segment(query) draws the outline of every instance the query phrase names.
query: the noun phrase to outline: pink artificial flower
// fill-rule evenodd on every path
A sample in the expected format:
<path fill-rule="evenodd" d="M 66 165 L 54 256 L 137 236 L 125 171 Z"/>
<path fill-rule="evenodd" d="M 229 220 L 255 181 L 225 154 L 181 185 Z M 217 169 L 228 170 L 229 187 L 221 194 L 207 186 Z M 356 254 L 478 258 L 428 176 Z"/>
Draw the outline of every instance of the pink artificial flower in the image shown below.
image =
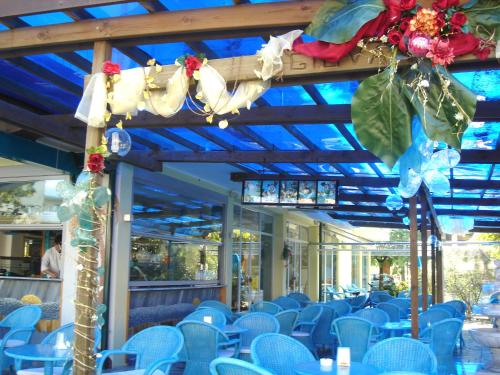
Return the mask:
<path fill-rule="evenodd" d="M 425 57 L 429 51 L 431 46 L 431 40 L 426 35 L 418 33 L 413 33 L 410 37 L 408 44 L 408 49 L 411 54 L 417 57 Z"/>
<path fill-rule="evenodd" d="M 448 40 L 438 38 L 434 38 L 431 42 L 430 48 L 426 55 L 426 57 L 431 59 L 433 65 L 439 65 L 446 66 L 453 62 L 455 56 Z"/>

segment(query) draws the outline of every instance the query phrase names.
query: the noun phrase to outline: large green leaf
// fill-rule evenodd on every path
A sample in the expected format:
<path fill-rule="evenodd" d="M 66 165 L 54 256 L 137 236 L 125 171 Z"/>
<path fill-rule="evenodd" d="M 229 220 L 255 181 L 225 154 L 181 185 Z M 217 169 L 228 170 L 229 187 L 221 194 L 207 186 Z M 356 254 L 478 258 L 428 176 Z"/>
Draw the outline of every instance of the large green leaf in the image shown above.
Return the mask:
<path fill-rule="evenodd" d="M 495 39 L 500 39 L 500 0 L 478 0 L 470 7 L 462 11 L 467 15 L 471 32 L 484 38 L 487 39 L 495 32 Z"/>
<path fill-rule="evenodd" d="M 411 128 L 412 108 L 402 92 L 401 82 L 397 75 L 391 78 L 390 68 L 385 71 L 364 80 L 357 89 L 352 101 L 352 119 L 357 136 L 364 146 L 391 168 L 411 144 Z"/>
<path fill-rule="evenodd" d="M 352 39 L 361 27 L 366 23 L 376 18 L 385 8 L 383 0 L 327 0 L 322 6 L 316 14 L 312 22 L 306 30 L 306 33 L 322 41 L 338 44 L 344 43 Z"/>
<path fill-rule="evenodd" d="M 420 98 L 415 94 L 410 87 L 405 85 L 405 93 L 419 116 L 425 132 L 430 139 L 436 141 L 441 141 L 454 148 L 460 150 L 463 135 L 475 113 L 476 107 L 476 95 L 464 86 L 443 68 L 438 69 L 445 80 L 449 81 L 449 91 L 455 99 L 455 102 L 443 96 L 443 82 L 439 78 L 438 73 L 434 69 L 428 77 L 429 87 L 427 90 L 427 102 L 424 104 Z M 459 106 L 465 113 L 465 115 L 459 111 Z"/>

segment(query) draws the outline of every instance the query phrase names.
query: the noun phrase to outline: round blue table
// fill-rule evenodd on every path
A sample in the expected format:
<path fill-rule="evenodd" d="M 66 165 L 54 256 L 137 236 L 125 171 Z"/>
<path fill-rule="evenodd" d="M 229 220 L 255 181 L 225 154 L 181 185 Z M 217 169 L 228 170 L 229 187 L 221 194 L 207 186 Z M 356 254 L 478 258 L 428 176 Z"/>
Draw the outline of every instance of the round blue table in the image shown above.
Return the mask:
<path fill-rule="evenodd" d="M 54 364 L 58 362 L 63 362 L 73 359 L 73 352 L 69 349 L 55 349 L 53 344 L 36 344 L 38 345 L 29 344 L 7 349 L 5 351 L 5 355 L 14 359 L 16 371 L 21 370 L 22 361 L 38 361 L 44 363 L 44 375 L 52 375 Z"/>
<path fill-rule="evenodd" d="M 396 335 L 396 333 L 402 332 L 400 333 L 411 331 L 411 321 L 407 320 L 402 320 L 399 322 L 390 322 L 386 323 L 383 325 L 379 326 L 379 328 L 390 332 L 390 336 L 392 337 Z"/>
<path fill-rule="evenodd" d="M 351 362 L 351 367 L 338 367 L 334 361 L 331 371 L 322 369 L 319 361 L 312 361 L 314 362 L 309 362 L 298 364 L 295 369 L 295 373 L 298 375 L 375 375 L 380 374 L 379 370 L 372 366 L 363 364 L 358 362 Z"/>
<path fill-rule="evenodd" d="M 245 332 L 249 330 L 235 325 L 229 324 L 225 326 L 224 325 L 223 332 L 227 335 L 237 335 Z"/>

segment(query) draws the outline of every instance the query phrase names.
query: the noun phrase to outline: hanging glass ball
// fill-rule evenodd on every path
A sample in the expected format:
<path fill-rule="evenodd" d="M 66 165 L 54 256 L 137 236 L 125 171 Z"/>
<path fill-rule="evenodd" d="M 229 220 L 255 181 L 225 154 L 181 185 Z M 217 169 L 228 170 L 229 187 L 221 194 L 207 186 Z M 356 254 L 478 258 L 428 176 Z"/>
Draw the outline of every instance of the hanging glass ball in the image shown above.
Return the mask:
<path fill-rule="evenodd" d="M 131 148 L 131 144 L 132 144 L 130 135 L 125 130 L 118 128 L 111 128 L 106 131 L 106 137 L 108 144 L 108 148 L 111 153 L 116 154 L 122 157 L 128 154 Z"/>
<path fill-rule="evenodd" d="M 431 170 L 424 173 L 424 180 L 430 191 L 434 195 L 439 195 L 441 196 L 447 194 L 450 190 L 450 183 L 448 178 L 442 173 L 437 170 Z"/>
<path fill-rule="evenodd" d="M 391 211 L 396 211 L 400 210 L 403 206 L 403 200 L 401 196 L 397 194 L 393 194 L 388 196 L 385 203 L 386 203 L 386 207 Z"/>
<path fill-rule="evenodd" d="M 431 235 L 430 237 L 429 235 L 429 240 L 432 245 L 437 245 L 438 241 L 438 240 L 437 236 L 433 235 Z"/>
<path fill-rule="evenodd" d="M 404 217 L 403 220 L 403 224 L 408 225 L 410 224 L 410 219 L 408 217 Z"/>

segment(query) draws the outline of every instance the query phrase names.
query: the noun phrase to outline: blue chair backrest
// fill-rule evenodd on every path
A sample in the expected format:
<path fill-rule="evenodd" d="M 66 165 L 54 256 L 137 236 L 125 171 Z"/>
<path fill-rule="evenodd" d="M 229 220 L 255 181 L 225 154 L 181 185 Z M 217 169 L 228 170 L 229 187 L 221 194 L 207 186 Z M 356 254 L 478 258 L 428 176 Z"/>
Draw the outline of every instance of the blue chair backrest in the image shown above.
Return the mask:
<path fill-rule="evenodd" d="M 493 293 L 489 298 L 489 302 L 492 304 L 499 304 L 500 302 L 500 292 L 495 292 L 497 293 Z"/>
<path fill-rule="evenodd" d="M 423 306 L 423 295 L 418 295 L 418 305 L 421 309 Z M 432 301 L 432 295 L 430 294 L 428 294 L 427 299 L 427 307 L 429 307 L 431 305 Z"/>
<path fill-rule="evenodd" d="M 316 305 L 310 305 L 305 308 L 299 312 L 299 315 L 297 320 L 297 324 L 301 323 L 302 322 L 318 322 L 319 319 L 322 312 L 322 306 L 318 304 Z"/>
<path fill-rule="evenodd" d="M 375 327 L 379 327 L 390 321 L 390 317 L 384 310 L 377 308 L 368 308 L 357 311 L 354 315 L 367 320 L 371 322 Z"/>
<path fill-rule="evenodd" d="M 293 292 L 288 294 L 288 297 L 294 299 L 301 304 L 301 306 L 305 307 L 310 300 L 310 299 L 306 294 L 297 292 Z"/>
<path fill-rule="evenodd" d="M 400 310 L 400 317 L 404 319 L 408 318 L 409 310 L 411 305 L 411 301 L 407 299 L 395 298 L 384 303 L 386 303 L 396 305 Z"/>
<path fill-rule="evenodd" d="M 256 337 L 261 334 L 266 333 L 278 333 L 280 329 L 279 321 L 272 315 L 266 313 L 258 312 L 253 313 L 248 313 L 237 319 L 234 323 L 234 325 L 246 329 L 246 331 L 240 334 L 241 344 L 243 346 L 249 346 Z"/>
<path fill-rule="evenodd" d="M 386 312 L 389 316 L 391 322 L 400 322 L 401 310 L 398 306 L 385 302 L 381 302 L 376 305 L 376 307 Z"/>
<path fill-rule="evenodd" d="M 40 307 L 36 305 L 28 305 L 17 309 L 8 314 L 0 323 L 0 327 L 8 328 L 12 329 L 21 328 L 33 328 L 37 324 L 41 317 L 42 311 Z"/>
<path fill-rule="evenodd" d="M 397 298 L 410 298 L 410 291 L 408 290 L 404 291 L 402 291 L 398 293 Z"/>
<path fill-rule="evenodd" d="M 226 358 L 222 357 L 214 360 L 210 363 L 210 374 L 213 375 L 274 375 L 271 372 L 263 368 L 247 362 L 242 360 L 231 358 Z"/>
<path fill-rule="evenodd" d="M 251 349 L 251 356 L 253 363 L 270 371 L 277 375 L 289 375 L 295 373 L 295 369 L 297 364 L 316 360 L 308 348 L 297 340 L 291 337 L 279 334 L 274 334 L 270 333 L 260 335 L 252 342 Z"/>
<path fill-rule="evenodd" d="M 136 353 L 135 369 L 144 369 L 157 360 L 177 356 L 183 347 L 184 341 L 183 336 L 178 328 L 167 326 L 155 326 L 143 330 L 134 335 L 122 346 L 122 350 Z"/>
<path fill-rule="evenodd" d="M 349 347 L 351 354 L 351 361 L 360 362 L 367 351 L 372 333 L 373 326 L 371 322 L 365 319 L 353 316 L 342 317 L 333 321 L 333 329 L 336 333 L 339 342 L 339 346 L 344 347 Z"/>
<path fill-rule="evenodd" d="M 424 312 L 420 313 L 418 319 L 419 329 L 422 330 L 429 327 L 435 323 L 442 320 L 452 318 L 452 315 L 447 311 L 437 308 L 439 309 L 430 309 Z"/>
<path fill-rule="evenodd" d="M 445 305 L 450 305 L 452 306 L 464 317 L 466 313 L 467 307 L 467 306 L 464 301 L 458 300 L 453 300 L 445 302 Z"/>
<path fill-rule="evenodd" d="M 452 317 L 457 318 L 463 317 L 462 316 L 462 314 L 452 305 L 451 304 L 439 303 L 440 304 L 435 304 L 430 307 L 430 310 L 437 309 L 441 309 L 446 311 L 450 313 Z"/>
<path fill-rule="evenodd" d="M 289 297 L 281 296 L 272 301 L 274 303 L 280 306 L 285 310 L 294 309 L 300 309 L 301 305 L 298 301 L 294 299 Z"/>
<path fill-rule="evenodd" d="M 201 308 L 193 312 L 185 317 L 184 320 L 192 320 L 204 322 L 204 317 L 212 317 L 212 323 L 219 328 L 223 329 L 227 322 L 226 317 L 223 312 L 217 309 L 213 308 L 205 307 L 206 308 Z"/>
<path fill-rule="evenodd" d="M 299 314 L 298 310 L 284 310 L 275 315 L 275 317 L 278 321 L 280 325 L 280 329 L 279 333 L 286 335 L 290 335 L 291 334 L 296 322 Z"/>
<path fill-rule="evenodd" d="M 336 300 L 328 302 L 327 301 L 327 305 L 335 309 L 336 312 L 339 317 L 344 316 L 350 314 L 352 310 L 352 306 L 350 304 L 343 300 Z"/>
<path fill-rule="evenodd" d="M 347 300 L 349 304 L 353 307 L 360 308 L 364 307 L 365 304 L 368 298 L 368 295 L 364 294 L 354 297 Z"/>
<path fill-rule="evenodd" d="M 399 371 L 418 372 L 426 374 L 435 374 L 437 370 L 437 361 L 435 356 L 429 347 L 419 341 L 409 338 L 397 337 L 380 341 L 370 348 L 363 358 L 363 363 L 373 366 L 384 372 Z"/>
<path fill-rule="evenodd" d="M 64 333 L 64 341 L 67 342 L 73 343 L 74 339 L 74 323 L 69 323 L 62 326 L 49 333 L 41 342 L 43 344 L 49 344 L 54 345 L 56 342 L 58 333 Z M 101 332 L 100 328 L 96 327 L 94 333 L 94 342 L 95 340 L 94 350 L 97 351 L 100 346 L 101 342 Z"/>
<path fill-rule="evenodd" d="M 272 302 L 266 301 L 263 301 L 252 304 L 250 310 L 253 312 L 261 312 L 268 313 L 274 315 L 283 310 L 281 306 Z"/>
<path fill-rule="evenodd" d="M 386 291 L 373 291 L 370 296 L 370 302 L 375 305 L 382 302 L 386 302 L 389 300 L 395 298 Z"/>
<path fill-rule="evenodd" d="M 430 346 L 437 358 L 441 359 L 444 358 L 452 358 L 455 347 L 462 328 L 463 322 L 459 319 L 446 319 L 433 324 L 431 328 L 431 339 Z"/>
<path fill-rule="evenodd" d="M 338 316 L 334 308 L 325 304 L 322 305 L 322 311 L 320 316 L 315 330 L 313 334 L 313 342 L 315 345 L 328 346 L 333 346 L 335 340 L 335 336 L 331 332 L 331 327 L 332 323 Z"/>
<path fill-rule="evenodd" d="M 229 307 L 225 304 L 219 301 L 215 300 L 204 300 L 206 301 L 202 301 L 198 306 L 197 309 L 208 307 L 217 309 L 224 313 L 228 321 L 231 321 L 232 317 L 232 312 Z"/>

